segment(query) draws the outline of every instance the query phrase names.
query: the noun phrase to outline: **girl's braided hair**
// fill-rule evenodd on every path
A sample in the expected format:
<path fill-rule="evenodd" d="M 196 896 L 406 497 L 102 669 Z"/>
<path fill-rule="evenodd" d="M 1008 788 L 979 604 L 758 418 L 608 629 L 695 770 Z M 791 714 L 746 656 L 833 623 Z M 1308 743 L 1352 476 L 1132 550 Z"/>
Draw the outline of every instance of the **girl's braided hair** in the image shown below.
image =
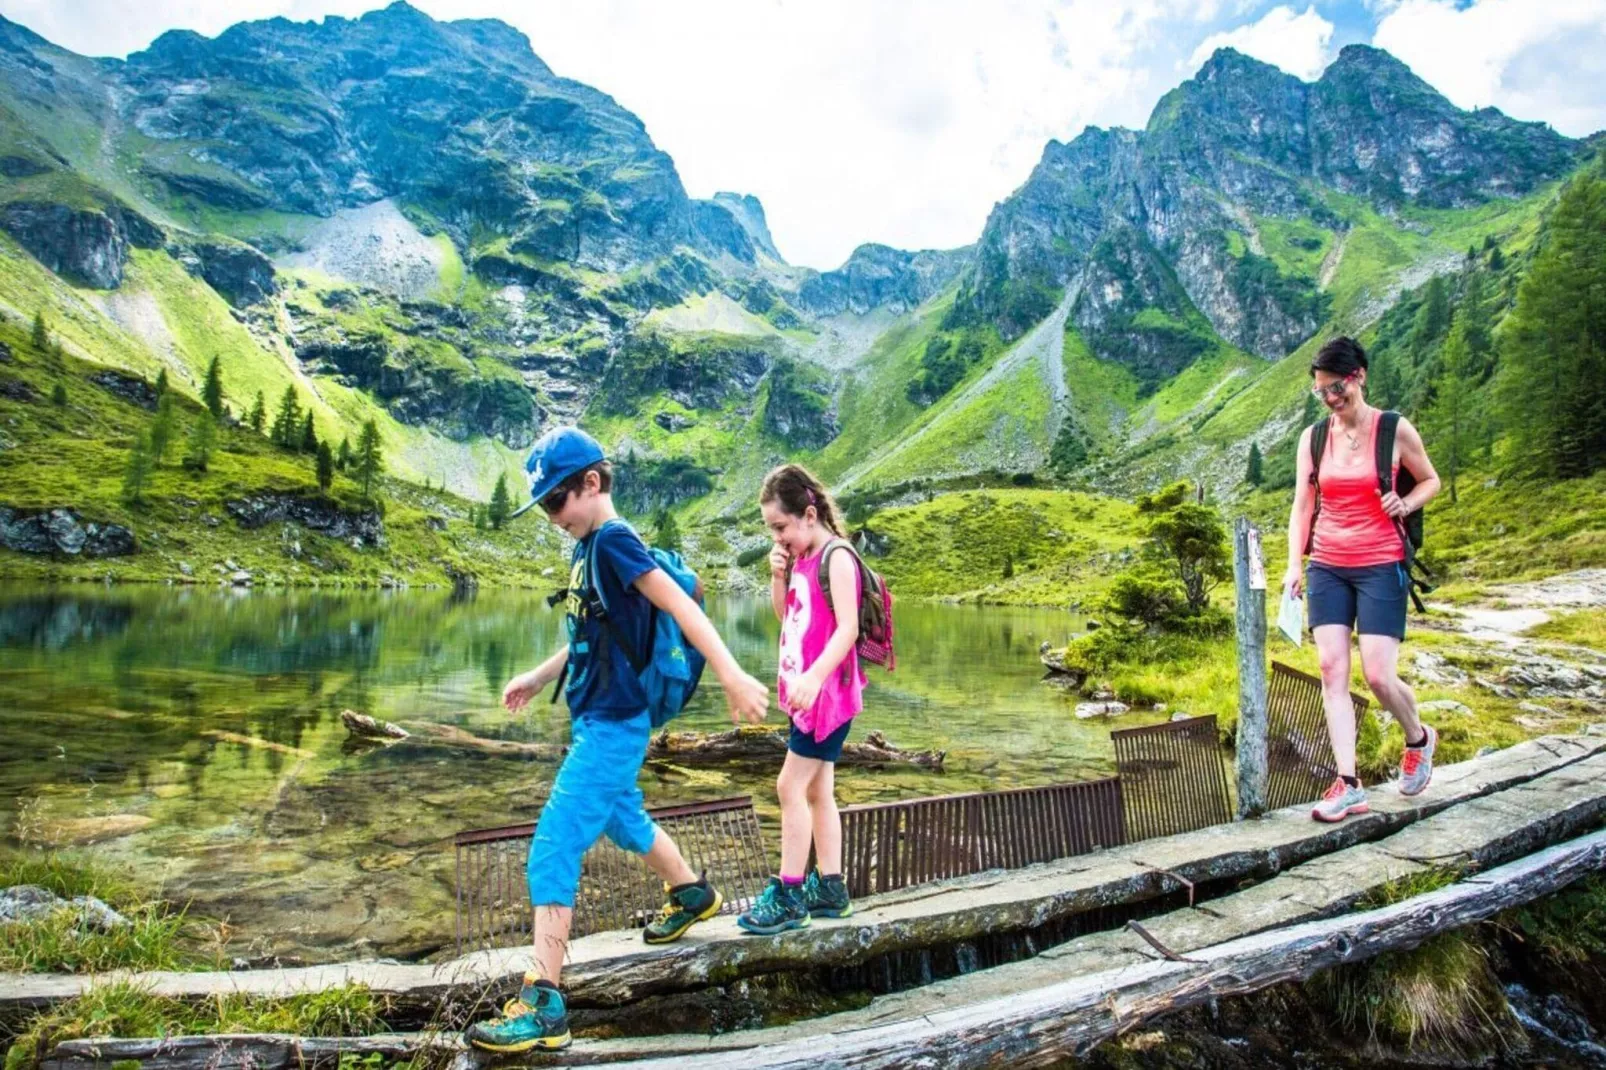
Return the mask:
<path fill-rule="evenodd" d="M 804 516 L 808 508 L 813 507 L 821 523 L 838 537 L 846 537 L 846 528 L 836 504 L 822 482 L 804 467 L 796 464 L 783 464 L 771 470 L 764 479 L 760 495 L 761 504 L 776 503 L 788 514 L 799 517 Z"/>

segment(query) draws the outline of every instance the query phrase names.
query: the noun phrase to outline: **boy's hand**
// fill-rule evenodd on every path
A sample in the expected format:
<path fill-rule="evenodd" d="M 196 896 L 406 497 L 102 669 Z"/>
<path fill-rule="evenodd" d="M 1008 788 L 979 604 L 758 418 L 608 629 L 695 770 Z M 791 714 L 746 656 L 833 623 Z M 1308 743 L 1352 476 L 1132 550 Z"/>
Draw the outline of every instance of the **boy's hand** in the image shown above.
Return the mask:
<path fill-rule="evenodd" d="M 786 704 L 790 711 L 800 712 L 811 709 L 817 699 L 823 684 L 813 671 L 809 671 L 797 677 L 788 685 Z"/>
<path fill-rule="evenodd" d="M 744 719 L 755 724 L 765 719 L 768 703 L 768 692 L 766 686 L 744 671 L 738 670 L 737 674 L 728 679 L 721 679 L 720 683 L 725 693 L 732 724 L 738 724 Z"/>
<path fill-rule="evenodd" d="M 790 556 L 783 547 L 777 545 L 772 548 L 769 556 L 769 560 L 772 576 L 779 578 L 784 578 L 790 561 Z"/>
<path fill-rule="evenodd" d="M 517 713 L 543 688 L 545 682 L 541 677 L 540 669 L 536 669 L 519 675 L 508 682 L 502 696 L 502 703 L 510 712 Z"/>

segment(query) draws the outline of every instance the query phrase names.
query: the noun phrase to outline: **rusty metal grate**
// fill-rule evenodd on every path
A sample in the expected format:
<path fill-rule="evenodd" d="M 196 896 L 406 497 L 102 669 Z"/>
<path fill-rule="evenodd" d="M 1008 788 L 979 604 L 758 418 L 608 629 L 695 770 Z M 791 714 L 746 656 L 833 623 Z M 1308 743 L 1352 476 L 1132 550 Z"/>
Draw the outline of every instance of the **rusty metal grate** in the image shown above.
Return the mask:
<path fill-rule="evenodd" d="M 1117 730 L 1111 733 L 1125 806 L 1126 835 L 1129 842 L 1191 831 L 1232 820 L 1231 804 L 1215 715 L 1207 715 L 1145 727 Z"/>
<path fill-rule="evenodd" d="M 532 917 L 526 878 L 526 863 L 535 825 L 525 824 L 459 833 L 456 837 L 457 908 L 456 933 L 457 952 L 520 944 L 531 938 Z M 705 873 L 726 898 L 722 913 L 745 911 L 770 874 L 757 817 L 749 795 L 715 801 L 658 808 L 647 812 L 677 844 L 691 869 Z M 663 902 L 662 884 L 637 857 L 624 852 L 604 838 L 585 854 L 571 931 L 573 937 L 600 931 L 644 926 Z"/>
<path fill-rule="evenodd" d="M 885 892 L 911 885 L 999 868 L 1012 868 L 1076 855 L 1124 843 L 1121 784 L 1113 777 L 1085 782 L 859 805 L 842 809 L 844 875 L 853 896 Z"/>
<path fill-rule="evenodd" d="M 1268 760 L 1267 807 L 1273 809 L 1315 801 L 1336 777 L 1319 678 L 1273 661 L 1268 698 Z M 1351 693 L 1358 726 L 1369 709 L 1369 699 Z"/>

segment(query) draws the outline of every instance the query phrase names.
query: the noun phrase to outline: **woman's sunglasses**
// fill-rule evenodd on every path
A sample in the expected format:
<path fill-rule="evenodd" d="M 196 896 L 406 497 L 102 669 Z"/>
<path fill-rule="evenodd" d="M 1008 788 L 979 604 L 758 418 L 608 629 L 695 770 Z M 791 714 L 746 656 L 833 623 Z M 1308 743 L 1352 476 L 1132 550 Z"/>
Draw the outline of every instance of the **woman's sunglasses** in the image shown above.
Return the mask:
<path fill-rule="evenodd" d="M 1319 400 L 1329 398 L 1336 399 L 1342 396 L 1348 387 L 1357 376 L 1353 373 L 1325 386 L 1313 386 L 1310 393 Z"/>

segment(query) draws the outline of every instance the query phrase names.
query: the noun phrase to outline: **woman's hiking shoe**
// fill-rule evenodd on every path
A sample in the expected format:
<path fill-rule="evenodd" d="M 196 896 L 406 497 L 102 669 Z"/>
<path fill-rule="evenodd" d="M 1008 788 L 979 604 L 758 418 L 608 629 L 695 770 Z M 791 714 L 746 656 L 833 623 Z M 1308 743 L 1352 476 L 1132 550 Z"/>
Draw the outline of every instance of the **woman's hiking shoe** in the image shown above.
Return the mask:
<path fill-rule="evenodd" d="M 737 919 L 739 927 L 752 934 L 771 935 L 788 930 L 807 927 L 810 923 L 810 913 L 804 902 L 802 885 L 788 886 L 779 877 L 772 877 L 755 902 L 752 908 Z"/>
<path fill-rule="evenodd" d="M 1360 787 L 1347 784 L 1342 777 L 1336 777 L 1333 783 L 1312 811 L 1312 817 L 1317 820 L 1330 823 L 1340 821 L 1353 814 L 1366 814 L 1369 810 L 1366 792 Z"/>
<path fill-rule="evenodd" d="M 527 973 L 518 998 L 507 1003 L 501 1017 L 474 1024 L 465 1031 L 465 1038 L 472 1047 L 494 1052 L 517 1053 L 535 1050 L 554 1051 L 568 1047 L 571 1041 L 564 997 L 558 989 L 546 984 L 537 984 L 536 974 Z"/>
<path fill-rule="evenodd" d="M 840 918 L 850 916 L 854 911 L 844 879 L 841 875 L 822 876 L 816 868 L 811 870 L 804 884 L 802 894 L 805 907 L 811 917 Z"/>
<path fill-rule="evenodd" d="M 1427 738 L 1421 747 L 1406 747 L 1402 756 L 1399 790 L 1401 794 L 1408 797 L 1418 795 L 1427 788 L 1432 778 L 1434 753 L 1438 742 L 1438 734 L 1433 727 L 1423 725 Z"/>
<path fill-rule="evenodd" d="M 722 895 L 708 883 L 705 876 L 696 882 L 672 887 L 665 883 L 666 901 L 655 918 L 644 930 L 644 941 L 649 944 L 660 944 L 672 942 L 680 938 L 692 924 L 712 918 L 718 914 L 724 902 Z"/>

